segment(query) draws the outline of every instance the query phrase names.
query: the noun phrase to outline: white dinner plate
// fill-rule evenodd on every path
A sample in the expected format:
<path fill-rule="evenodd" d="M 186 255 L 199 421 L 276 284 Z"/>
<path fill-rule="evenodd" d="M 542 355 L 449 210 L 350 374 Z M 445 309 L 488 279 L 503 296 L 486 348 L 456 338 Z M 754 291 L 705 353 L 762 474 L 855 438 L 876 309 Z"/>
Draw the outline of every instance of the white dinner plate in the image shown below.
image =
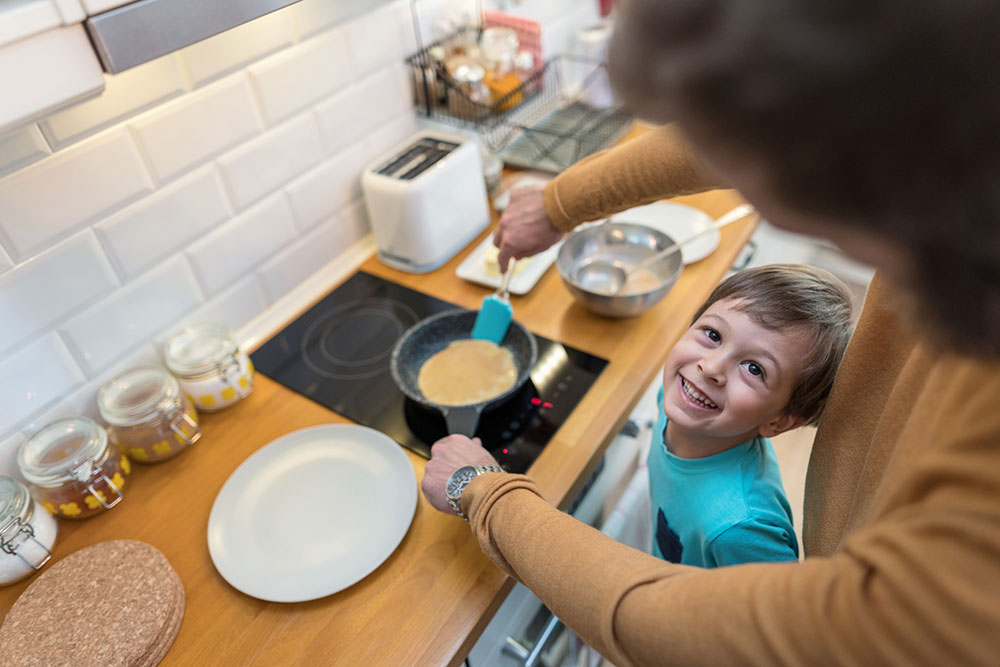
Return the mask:
<path fill-rule="evenodd" d="M 219 573 L 235 588 L 255 598 L 278 602 L 296 602 L 324 597 L 348 587 L 367 576 L 391 555 L 407 532 L 415 512 L 417 499 L 416 476 L 408 457 L 397 443 L 379 431 L 358 425 L 330 424 L 301 429 L 276 439 L 247 458 L 230 476 L 215 499 L 208 522 L 208 545 L 212 560 Z"/>
<path fill-rule="evenodd" d="M 614 222 L 632 222 L 655 228 L 670 236 L 674 241 L 681 243 L 714 222 L 709 215 L 695 208 L 681 204 L 669 202 L 656 202 L 650 204 L 629 209 L 613 215 L 610 220 Z M 722 237 L 717 230 L 682 247 L 681 254 L 685 265 L 701 260 L 717 248 Z"/>
<path fill-rule="evenodd" d="M 492 236 L 487 236 L 456 269 L 456 275 L 465 280 L 490 287 L 499 287 L 501 277 L 497 260 L 497 249 L 493 244 Z M 561 242 L 539 253 L 516 261 L 513 274 L 507 287 L 512 294 L 520 295 L 527 294 L 556 259 Z"/>

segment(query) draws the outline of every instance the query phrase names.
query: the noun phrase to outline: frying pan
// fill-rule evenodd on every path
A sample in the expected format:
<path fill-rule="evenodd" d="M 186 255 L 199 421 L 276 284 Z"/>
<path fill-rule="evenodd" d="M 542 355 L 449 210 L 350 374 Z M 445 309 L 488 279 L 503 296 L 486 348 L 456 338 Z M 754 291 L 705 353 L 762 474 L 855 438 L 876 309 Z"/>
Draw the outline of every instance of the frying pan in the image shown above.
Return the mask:
<path fill-rule="evenodd" d="M 490 405 L 501 402 L 519 389 L 528 378 L 537 356 L 537 344 L 533 335 L 517 321 L 512 321 L 501 345 L 511 352 L 518 374 L 515 384 L 504 393 L 486 401 L 468 405 L 454 406 L 441 405 L 428 400 L 420 390 L 417 382 L 420 369 L 426 360 L 449 345 L 453 341 L 470 338 L 477 311 L 455 310 L 437 314 L 419 322 L 405 332 L 397 342 L 392 352 L 390 363 L 391 374 L 398 387 L 407 397 L 424 406 L 440 411 L 445 419 L 449 432 L 473 437 L 481 414 Z"/>

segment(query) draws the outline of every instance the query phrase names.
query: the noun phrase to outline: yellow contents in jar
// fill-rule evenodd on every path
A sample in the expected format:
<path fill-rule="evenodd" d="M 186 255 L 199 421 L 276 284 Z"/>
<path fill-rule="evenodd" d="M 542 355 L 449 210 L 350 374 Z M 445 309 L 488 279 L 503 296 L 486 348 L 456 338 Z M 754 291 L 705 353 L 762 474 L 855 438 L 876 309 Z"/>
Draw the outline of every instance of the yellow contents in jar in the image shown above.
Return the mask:
<path fill-rule="evenodd" d="M 521 81 L 516 73 L 509 71 L 505 73 L 497 73 L 487 72 L 484 78 L 485 83 L 491 94 L 491 99 L 497 110 L 506 111 L 514 108 L 522 102 L 523 96 L 520 90 Z M 510 94 L 508 100 L 503 98 Z"/>

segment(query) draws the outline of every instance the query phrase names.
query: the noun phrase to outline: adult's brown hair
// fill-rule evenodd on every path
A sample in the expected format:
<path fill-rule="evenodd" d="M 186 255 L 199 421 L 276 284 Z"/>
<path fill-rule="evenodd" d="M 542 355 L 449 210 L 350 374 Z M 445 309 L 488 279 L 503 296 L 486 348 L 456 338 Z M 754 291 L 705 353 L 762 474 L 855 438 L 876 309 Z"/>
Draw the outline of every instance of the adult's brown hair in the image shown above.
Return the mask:
<path fill-rule="evenodd" d="M 1000 42 L 993 28 L 1000 23 L 1000 3 L 986 0 L 627 0 L 621 4 L 620 22 L 609 53 L 612 79 L 628 103 L 647 119 L 677 120 L 696 146 L 722 142 L 744 151 L 758 161 L 767 189 L 786 204 L 806 214 L 862 229 L 904 249 L 910 268 L 905 277 L 921 311 L 946 345 L 976 354 L 1000 354 Z"/>

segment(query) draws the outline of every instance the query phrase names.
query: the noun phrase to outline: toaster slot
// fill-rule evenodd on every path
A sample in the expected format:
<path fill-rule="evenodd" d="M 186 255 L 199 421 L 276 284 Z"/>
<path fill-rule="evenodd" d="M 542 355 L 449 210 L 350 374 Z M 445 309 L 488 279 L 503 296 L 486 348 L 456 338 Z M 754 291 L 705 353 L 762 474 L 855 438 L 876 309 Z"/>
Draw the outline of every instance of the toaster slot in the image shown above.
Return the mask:
<path fill-rule="evenodd" d="M 411 180 L 438 162 L 458 147 L 457 143 L 428 138 L 422 138 L 389 161 L 386 165 L 377 170 L 377 173 L 402 180 Z"/>

